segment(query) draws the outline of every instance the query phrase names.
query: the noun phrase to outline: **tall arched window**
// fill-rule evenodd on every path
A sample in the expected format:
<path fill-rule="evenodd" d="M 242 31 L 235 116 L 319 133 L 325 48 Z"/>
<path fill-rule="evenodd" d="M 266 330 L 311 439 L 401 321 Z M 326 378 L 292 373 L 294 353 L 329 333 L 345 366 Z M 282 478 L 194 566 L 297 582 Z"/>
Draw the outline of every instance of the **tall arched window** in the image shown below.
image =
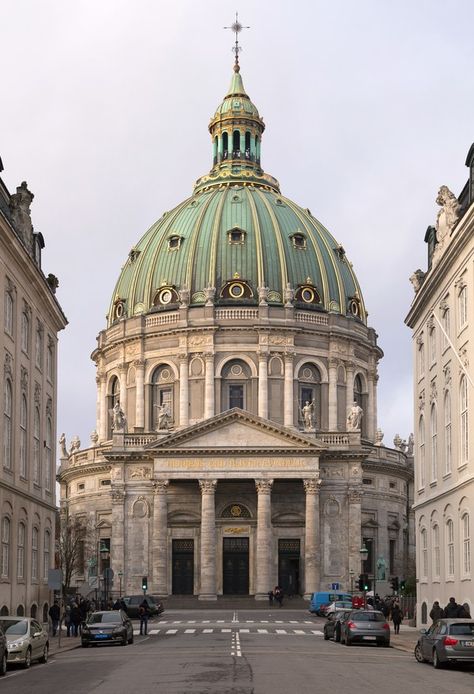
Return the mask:
<path fill-rule="evenodd" d="M 12 385 L 10 379 L 6 377 L 4 384 L 4 411 L 3 434 L 4 441 L 3 452 L 3 464 L 6 469 L 11 469 L 12 465 L 12 410 L 13 412 L 12 403 Z"/>
<path fill-rule="evenodd" d="M 447 559 L 447 577 L 454 577 L 455 562 L 454 549 L 454 525 L 453 520 L 449 519 L 446 523 L 446 537 Z"/>
<path fill-rule="evenodd" d="M 463 575 L 470 574 L 470 531 L 469 514 L 465 513 L 461 519 L 462 534 L 463 548 L 463 560 L 462 571 Z"/>
<path fill-rule="evenodd" d="M 434 403 L 431 408 L 430 417 L 431 448 L 431 481 L 433 482 L 437 480 L 437 411 Z"/>
<path fill-rule="evenodd" d="M 444 399 L 444 434 L 445 470 L 445 474 L 450 474 L 452 469 L 452 437 L 451 414 L 451 399 L 450 392 L 446 391 Z"/>
<path fill-rule="evenodd" d="M 436 362 L 436 330 L 433 326 L 429 332 L 429 354 L 430 366 Z"/>
<path fill-rule="evenodd" d="M 25 579 L 25 550 L 26 528 L 25 524 L 21 521 L 18 526 L 17 551 L 17 579 Z"/>
<path fill-rule="evenodd" d="M 45 451 L 45 489 L 51 491 L 52 469 L 52 424 L 51 419 L 48 415 L 46 422 L 46 428 Z"/>
<path fill-rule="evenodd" d="M 228 134 L 227 132 L 223 132 L 222 136 L 223 150 L 223 159 L 227 159 L 228 157 Z"/>
<path fill-rule="evenodd" d="M 461 448 L 460 452 L 461 454 L 460 463 L 462 464 L 468 462 L 469 450 L 469 438 L 468 415 L 468 386 L 466 377 L 463 374 L 460 384 L 460 414 L 461 420 L 460 424 L 461 442 Z"/>
<path fill-rule="evenodd" d="M 151 430 L 156 430 L 161 426 L 160 421 L 165 421 L 167 426 L 171 425 L 174 420 L 174 387 L 175 383 L 174 372 L 167 364 L 158 367 L 154 370 L 151 379 L 152 394 L 151 401 Z"/>
<path fill-rule="evenodd" d="M 440 578 L 440 558 L 439 529 L 439 525 L 435 524 L 432 529 L 432 536 L 433 552 L 432 556 L 433 566 L 432 568 L 433 578 Z"/>
<path fill-rule="evenodd" d="M 300 369 L 298 375 L 298 386 L 299 392 L 298 396 L 299 404 L 299 420 L 300 426 L 304 426 L 303 412 L 306 402 L 313 403 L 313 420 L 315 428 L 321 429 L 321 375 L 319 370 L 314 364 L 306 363 Z"/>
<path fill-rule="evenodd" d="M 354 402 L 355 400 L 360 407 L 364 406 L 363 405 L 363 386 L 361 376 L 357 375 L 354 380 L 353 394 Z"/>
<path fill-rule="evenodd" d="M 43 363 L 43 341 L 44 329 L 41 323 L 38 320 L 36 325 L 35 340 L 35 365 L 40 369 L 42 369 Z"/>
<path fill-rule="evenodd" d="M 22 351 L 27 354 L 29 354 L 30 330 L 29 310 L 25 307 L 22 313 L 21 318 L 21 338 L 20 342 Z"/>
<path fill-rule="evenodd" d="M 108 408 L 108 438 L 111 439 L 113 434 L 113 411 L 116 404 L 120 402 L 120 383 L 118 378 L 114 376 L 109 383 Z"/>
<path fill-rule="evenodd" d="M 458 296 L 459 320 L 459 327 L 461 328 L 465 326 L 467 322 L 468 318 L 467 299 L 467 287 L 465 284 L 460 290 Z"/>
<path fill-rule="evenodd" d="M 32 533 L 31 558 L 31 578 L 36 581 L 38 578 L 38 542 L 39 532 L 37 528 L 33 526 Z"/>
<path fill-rule="evenodd" d="M 41 464 L 40 457 L 40 415 L 39 408 L 35 407 L 34 417 L 33 436 L 33 480 L 35 484 L 39 485 L 41 480 L 40 471 Z"/>
<path fill-rule="evenodd" d="M 426 482 L 425 471 L 425 433 L 424 418 L 425 417 L 421 416 L 419 422 L 419 435 L 418 439 L 419 453 L 419 481 L 420 489 L 424 487 Z"/>
<path fill-rule="evenodd" d="M 13 322 L 14 308 L 13 291 L 6 290 L 4 297 L 4 329 L 11 337 L 13 334 Z"/>
<path fill-rule="evenodd" d="M 421 570 L 422 578 L 428 578 L 428 545 L 427 532 L 425 528 L 423 528 L 420 533 L 421 541 Z"/>
<path fill-rule="evenodd" d="M 447 307 L 442 314 L 442 324 L 444 332 L 442 340 L 443 350 L 447 348 L 449 344 L 448 339 L 450 336 L 450 311 Z"/>
<path fill-rule="evenodd" d="M 423 341 L 420 341 L 418 345 L 418 368 L 419 376 L 423 375 L 425 371 L 425 354 L 424 345 Z"/>
<path fill-rule="evenodd" d="M 240 149 L 241 151 L 240 140 L 241 138 L 239 130 L 235 130 L 233 133 L 233 156 L 240 156 Z"/>
<path fill-rule="evenodd" d="M 54 361 L 54 342 L 53 340 L 49 335 L 48 340 L 48 344 L 46 354 L 46 373 L 47 377 L 51 382 L 53 381 Z"/>
<path fill-rule="evenodd" d="M 222 407 L 223 411 L 237 407 L 245 410 L 250 408 L 249 387 L 251 376 L 250 370 L 247 364 L 241 360 L 236 359 L 226 363 L 222 371 Z"/>
<path fill-rule="evenodd" d="M 5 515 L 2 520 L 1 537 L 2 544 L 1 561 L 1 568 L 0 573 L 1 577 L 5 578 L 9 578 L 10 566 L 10 519 Z"/>
<path fill-rule="evenodd" d="M 46 582 L 48 579 L 48 575 L 50 566 L 51 538 L 51 533 L 47 528 L 44 533 L 44 538 L 43 561 L 43 578 Z"/>
<path fill-rule="evenodd" d="M 20 464 L 19 471 L 22 478 L 27 478 L 27 451 L 28 429 L 28 408 L 26 396 L 24 393 L 21 398 L 20 415 L 20 425 L 19 460 Z"/>

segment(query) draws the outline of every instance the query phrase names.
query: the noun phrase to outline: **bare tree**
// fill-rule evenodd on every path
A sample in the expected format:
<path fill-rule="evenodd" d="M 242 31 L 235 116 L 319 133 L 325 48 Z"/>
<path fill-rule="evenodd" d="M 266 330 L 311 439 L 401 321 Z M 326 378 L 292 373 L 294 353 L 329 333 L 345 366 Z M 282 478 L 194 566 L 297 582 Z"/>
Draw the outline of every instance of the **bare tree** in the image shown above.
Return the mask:
<path fill-rule="evenodd" d="M 87 529 L 89 525 L 86 518 L 79 516 L 70 516 L 67 511 L 62 511 L 60 515 L 59 528 L 57 535 L 57 561 L 63 575 L 63 597 L 71 586 L 72 580 L 75 574 L 84 574 L 84 569 L 85 555 L 88 548 L 90 534 Z"/>

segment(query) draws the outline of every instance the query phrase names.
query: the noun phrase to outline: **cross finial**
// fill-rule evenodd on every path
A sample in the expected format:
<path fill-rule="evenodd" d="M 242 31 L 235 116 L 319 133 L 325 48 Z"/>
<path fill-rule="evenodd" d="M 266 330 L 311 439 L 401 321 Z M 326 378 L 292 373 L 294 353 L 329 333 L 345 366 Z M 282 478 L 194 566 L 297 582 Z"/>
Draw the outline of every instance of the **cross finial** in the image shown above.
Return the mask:
<path fill-rule="evenodd" d="M 235 34 L 235 44 L 232 49 L 235 54 L 234 72 L 240 72 L 239 60 L 238 56 L 241 49 L 239 45 L 238 36 L 240 32 L 244 29 L 251 28 L 248 26 L 243 26 L 239 21 L 238 16 L 238 12 L 236 12 L 235 22 L 230 26 L 223 28 L 227 29 L 231 29 Z"/>

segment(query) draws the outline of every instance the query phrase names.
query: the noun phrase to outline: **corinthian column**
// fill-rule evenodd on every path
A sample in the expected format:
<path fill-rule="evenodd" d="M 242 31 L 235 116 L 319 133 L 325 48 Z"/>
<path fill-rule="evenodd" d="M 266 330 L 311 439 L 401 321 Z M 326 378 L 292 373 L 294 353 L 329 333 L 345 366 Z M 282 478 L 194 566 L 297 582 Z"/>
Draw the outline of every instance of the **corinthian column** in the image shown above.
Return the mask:
<path fill-rule="evenodd" d="M 274 480 L 261 479 L 255 481 L 258 499 L 257 518 L 257 533 L 256 562 L 255 566 L 256 576 L 256 588 L 255 599 L 258 600 L 268 599 L 268 593 L 273 587 L 271 567 L 271 551 L 272 537 L 271 514 L 271 491 Z"/>
<path fill-rule="evenodd" d="M 373 442 L 375 435 L 375 423 L 374 400 L 374 377 L 372 373 L 368 373 L 368 388 L 367 407 L 368 413 L 366 425 L 366 434 L 368 439 Z"/>
<path fill-rule="evenodd" d="M 123 485 L 114 485 L 111 490 L 112 508 L 111 538 L 110 545 L 110 564 L 116 575 L 120 571 L 124 571 L 124 594 L 127 593 L 126 589 L 127 581 L 129 577 L 127 570 L 127 559 L 125 555 L 125 517 L 124 512 L 125 494 Z"/>
<path fill-rule="evenodd" d="M 214 353 L 205 353 L 205 395 L 204 414 L 204 418 L 208 419 L 214 416 L 215 412 L 215 399 L 214 394 L 215 394 L 214 371 Z"/>
<path fill-rule="evenodd" d="M 346 418 L 353 404 L 354 398 L 354 362 L 347 362 L 346 367 Z"/>
<path fill-rule="evenodd" d="M 337 428 L 337 371 L 338 361 L 334 358 L 329 358 L 329 374 L 328 397 L 328 426 L 330 431 L 335 431 Z"/>
<path fill-rule="evenodd" d="M 97 428 L 101 442 L 107 440 L 107 403 L 106 382 L 106 378 L 105 374 L 100 374 L 99 377 L 100 401 L 100 405 L 99 409 L 100 413 L 99 418 L 99 425 Z"/>
<path fill-rule="evenodd" d="M 144 388 L 144 380 L 145 360 L 137 360 L 134 362 L 135 370 L 136 395 L 135 412 L 135 427 L 137 428 L 144 429 L 144 407 L 145 403 Z"/>
<path fill-rule="evenodd" d="M 160 595 L 167 595 L 168 591 L 168 540 L 167 507 L 167 492 L 169 484 L 169 480 L 156 480 L 154 484 L 153 523 L 152 552 L 153 591 Z"/>
<path fill-rule="evenodd" d="M 263 352 L 259 352 L 258 356 L 259 362 L 259 372 L 258 395 L 258 415 L 263 418 L 268 418 L 268 367 L 267 354 Z"/>
<path fill-rule="evenodd" d="M 290 427 L 294 426 L 293 390 L 293 354 L 289 353 L 286 353 L 284 359 L 285 368 L 284 373 L 284 426 Z"/>
<path fill-rule="evenodd" d="M 320 538 L 319 515 L 319 489 L 321 484 L 321 480 L 317 478 L 303 480 L 306 496 L 305 519 L 305 590 L 304 597 L 308 599 L 311 597 L 311 593 L 318 591 L 320 582 Z"/>
<path fill-rule="evenodd" d="M 348 489 L 349 516 L 348 531 L 349 565 L 349 570 L 353 570 L 356 575 L 360 572 L 360 547 L 362 546 L 361 527 L 361 490 L 357 487 Z"/>
<path fill-rule="evenodd" d="M 120 406 L 124 413 L 126 417 L 128 423 L 127 400 L 127 372 L 128 368 L 126 363 L 124 363 L 119 366 L 120 399 Z"/>
<path fill-rule="evenodd" d="M 202 498 L 201 511 L 201 551 L 200 574 L 200 587 L 199 600 L 216 600 L 216 537 L 215 514 L 215 492 L 217 484 L 217 480 L 199 480 Z"/>
<path fill-rule="evenodd" d="M 189 394 L 188 361 L 188 354 L 179 354 L 179 376 L 180 380 L 179 399 L 179 423 L 180 427 L 188 426 L 189 420 Z"/>

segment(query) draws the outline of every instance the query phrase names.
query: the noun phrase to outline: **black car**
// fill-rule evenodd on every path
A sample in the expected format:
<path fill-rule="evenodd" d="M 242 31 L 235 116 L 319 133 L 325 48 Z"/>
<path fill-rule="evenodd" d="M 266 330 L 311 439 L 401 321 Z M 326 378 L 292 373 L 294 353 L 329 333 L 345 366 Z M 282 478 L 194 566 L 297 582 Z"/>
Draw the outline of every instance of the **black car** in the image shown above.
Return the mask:
<path fill-rule="evenodd" d="M 133 643 L 134 638 L 133 633 L 133 626 L 128 616 L 121 610 L 92 612 L 82 626 L 81 643 L 82 647 L 86 647 L 103 643 L 118 643 L 123 646 Z"/>
<path fill-rule="evenodd" d="M 0 676 L 6 675 L 7 665 L 8 652 L 7 645 L 7 640 L 4 631 L 0 626 Z"/>
<path fill-rule="evenodd" d="M 332 638 L 337 642 L 339 642 L 341 637 L 341 625 L 347 617 L 351 612 L 351 610 L 337 610 L 329 615 L 323 629 L 324 633 L 324 639 L 328 640 Z"/>
<path fill-rule="evenodd" d="M 139 618 L 139 608 L 145 598 L 149 607 L 149 614 L 151 618 L 160 615 L 164 610 L 163 605 L 160 600 L 158 602 L 150 595 L 143 596 L 143 595 L 134 595 L 122 597 L 127 609 L 127 613 L 130 618 Z"/>

